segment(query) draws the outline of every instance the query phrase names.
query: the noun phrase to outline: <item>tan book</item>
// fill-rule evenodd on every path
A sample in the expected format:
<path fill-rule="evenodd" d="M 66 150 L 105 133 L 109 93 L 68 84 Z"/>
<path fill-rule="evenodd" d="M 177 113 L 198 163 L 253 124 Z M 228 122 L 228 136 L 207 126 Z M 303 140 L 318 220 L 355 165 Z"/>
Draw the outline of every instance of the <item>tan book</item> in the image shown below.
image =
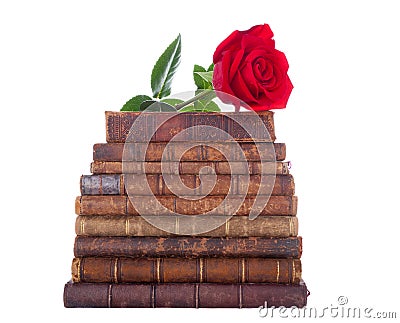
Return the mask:
<path fill-rule="evenodd" d="M 240 216 L 232 217 L 223 224 L 210 231 L 202 233 L 197 235 L 198 230 L 203 224 L 201 221 L 196 227 L 195 222 L 189 223 L 186 218 L 169 216 L 153 216 L 164 225 L 162 228 L 157 228 L 148 222 L 149 217 L 144 218 L 140 216 L 91 215 L 89 216 L 79 216 L 76 218 L 75 231 L 78 236 L 162 236 L 172 236 L 174 232 L 179 233 L 186 229 L 185 234 L 209 237 L 274 237 L 281 238 L 298 236 L 298 222 L 297 217 L 291 216 L 260 216 L 253 220 L 249 220 L 247 216 Z M 207 218 L 207 225 L 209 225 L 214 221 L 220 221 L 220 215 L 216 218 L 211 216 Z M 168 227 L 170 232 L 161 229 Z"/>

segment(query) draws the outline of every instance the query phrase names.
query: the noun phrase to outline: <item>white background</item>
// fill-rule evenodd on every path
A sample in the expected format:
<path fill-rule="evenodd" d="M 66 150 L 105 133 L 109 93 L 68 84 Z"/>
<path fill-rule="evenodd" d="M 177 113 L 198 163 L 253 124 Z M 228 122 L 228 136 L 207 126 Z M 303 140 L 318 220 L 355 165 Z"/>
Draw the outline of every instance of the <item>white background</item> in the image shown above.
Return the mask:
<path fill-rule="evenodd" d="M 192 64 L 209 65 L 216 46 L 235 29 L 244 30 L 256 24 L 269 23 L 275 34 L 276 47 L 286 53 L 290 65 L 289 74 L 294 86 L 287 108 L 275 113 L 277 141 L 287 143 L 287 159 L 292 161 L 299 204 L 300 234 L 304 237 L 303 276 L 311 293 L 309 305 L 320 309 L 335 304 L 338 296 L 348 296 L 350 306 L 371 307 L 379 311 L 399 311 L 398 301 L 399 281 L 399 182 L 398 165 L 400 58 L 398 12 L 395 1 L 172 1 L 1 1 L 0 13 L 1 184 L 1 315 L 11 317 L 7 321 L 22 320 L 70 322 L 198 321 L 217 320 L 229 322 L 262 321 L 257 310 L 128 309 L 104 310 L 64 309 L 62 301 L 63 284 L 69 279 L 74 237 L 74 199 L 79 193 L 79 175 L 89 173 L 93 143 L 105 142 L 104 110 L 118 110 L 133 94 L 150 94 L 150 73 L 155 60 L 179 32 L 182 36 L 182 62 L 173 85 L 173 92 L 193 91 Z"/>

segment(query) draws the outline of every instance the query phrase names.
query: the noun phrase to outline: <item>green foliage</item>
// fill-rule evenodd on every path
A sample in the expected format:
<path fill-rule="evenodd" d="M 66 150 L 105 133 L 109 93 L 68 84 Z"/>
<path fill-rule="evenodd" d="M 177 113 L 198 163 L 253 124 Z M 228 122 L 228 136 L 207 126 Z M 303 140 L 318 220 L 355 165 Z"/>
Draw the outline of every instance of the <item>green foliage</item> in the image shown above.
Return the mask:
<path fill-rule="evenodd" d="M 170 44 L 164 52 L 159 58 L 153 68 L 151 76 L 151 86 L 154 98 L 160 99 L 167 96 L 171 94 L 171 85 L 173 78 L 180 63 L 181 53 L 181 35 L 179 34 L 177 38 Z"/>
<path fill-rule="evenodd" d="M 151 100 L 151 97 L 150 97 L 146 95 L 139 95 L 135 96 L 125 103 L 123 107 L 122 106 L 121 111 L 140 111 L 140 106 L 143 102 L 147 100 Z"/>

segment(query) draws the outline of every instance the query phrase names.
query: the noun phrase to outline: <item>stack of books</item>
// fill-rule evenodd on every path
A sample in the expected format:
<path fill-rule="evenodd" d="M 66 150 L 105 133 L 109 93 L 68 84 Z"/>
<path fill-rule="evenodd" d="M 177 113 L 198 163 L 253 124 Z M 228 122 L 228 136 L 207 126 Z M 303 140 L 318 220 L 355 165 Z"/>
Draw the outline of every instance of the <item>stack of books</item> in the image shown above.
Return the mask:
<path fill-rule="evenodd" d="M 169 117 L 167 113 L 106 112 L 106 143 L 94 145 L 91 175 L 82 175 L 80 181 L 81 195 L 76 200 L 76 236 L 72 266 L 72 279 L 64 287 L 64 306 L 69 307 L 251 307 L 269 306 L 302 307 L 306 305 L 308 291 L 301 277 L 302 240 L 298 235 L 297 198 L 294 194 L 294 178 L 289 172 L 285 144 L 276 142 L 272 111 L 265 111 L 258 114 L 243 112 L 209 113 L 180 113 Z M 227 140 L 204 126 L 221 130 L 235 140 Z M 239 124 L 252 124 L 254 132 L 251 136 Z M 172 140 L 178 134 L 183 134 L 186 141 Z M 267 128 L 268 137 L 262 130 L 256 127 Z"/>

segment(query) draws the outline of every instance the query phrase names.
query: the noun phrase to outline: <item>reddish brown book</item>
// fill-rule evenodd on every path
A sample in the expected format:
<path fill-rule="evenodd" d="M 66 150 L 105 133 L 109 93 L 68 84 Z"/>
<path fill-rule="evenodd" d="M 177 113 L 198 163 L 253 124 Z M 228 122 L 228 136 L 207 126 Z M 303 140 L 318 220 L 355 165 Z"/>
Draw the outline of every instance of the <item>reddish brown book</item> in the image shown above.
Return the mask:
<path fill-rule="evenodd" d="M 264 111 L 256 113 L 252 112 L 229 112 L 213 113 L 207 112 L 165 113 L 113 112 L 105 111 L 106 123 L 106 138 L 107 142 L 125 142 L 128 137 L 129 131 L 131 130 L 131 134 L 129 139 L 136 141 L 143 141 L 151 137 L 154 132 L 153 141 L 169 141 L 176 135 L 185 130 L 185 140 L 195 140 L 203 135 L 202 139 L 209 139 L 215 141 L 226 138 L 219 136 L 221 132 L 212 133 L 212 131 L 205 132 L 200 126 L 208 126 L 219 129 L 228 134 L 236 140 L 251 140 L 250 136 L 242 126 L 250 127 L 254 139 L 274 141 L 275 137 L 273 115 L 273 111 Z M 130 127 L 135 123 L 134 130 Z M 210 137 L 203 137 L 207 135 Z"/>
<path fill-rule="evenodd" d="M 163 161 L 243 161 L 242 154 L 249 161 L 260 161 L 260 155 L 254 143 L 240 142 L 240 149 L 237 147 L 235 142 L 226 142 L 212 143 L 218 147 L 216 148 L 211 147 L 204 144 L 199 144 L 188 150 L 186 145 L 179 142 L 166 143 L 164 142 L 150 142 L 149 144 L 137 142 L 128 144 L 129 152 L 124 157 L 124 161 L 144 161 L 148 162 L 161 161 L 163 153 L 167 144 L 169 144 L 170 149 Z M 100 143 L 93 146 L 93 161 L 123 161 L 124 143 Z M 284 143 L 277 143 L 259 142 L 259 147 L 263 152 L 263 160 L 268 161 L 283 161 L 286 156 L 286 147 Z M 225 158 L 221 151 L 229 153 Z"/>
<path fill-rule="evenodd" d="M 170 184 L 173 190 L 175 184 L 182 182 L 187 187 L 193 190 L 193 195 L 227 195 L 231 190 L 231 194 L 250 195 L 262 194 L 265 192 L 270 192 L 270 188 L 273 184 L 272 195 L 294 195 L 295 186 L 293 176 L 291 175 L 282 175 L 278 176 L 268 175 L 264 175 L 265 184 L 261 184 L 261 175 L 251 175 L 246 186 L 246 175 L 201 175 L 169 175 L 168 180 L 174 181 Z M 143 185 L 136 184 L 147 182 L 153 195 L 174 195 L 167 184 L 163 176 L 159 174 L 129 174 L 125 175 L 119 174 L 102 175 L 82 175 L 80 179 L 80 189 L 82 195 L 125 195 L 129 192 L 135 192 L 136 195 L 149 195 L 148 191 L 144 189 Z M 215 184 L 209 193 L 201 184 L 204 183 L 214 183 L 215 180 Z M 127 182 L 126 177 L 132 178 Z"/>
<path fill-rule="evenodd" d="M 241 258 L 130 258 L 106 257 L 83 257 L 73 259 L 71 268 L 72 272 L 72 281 L 77 282 L 112 283 L 284 283 L 299 284 L 301 277 L 301 259 Z"/>
<path fill-rule="evenodd" d="M 279 238 L 252 237 L 246 238 L 216 237 L 189 237 L 185 236 L 165 237 L 95 237 L 77 236 L 75 240 L 74 251 L 74 257 L 182 257 L 258 257 L 281 258 L 300 258 L 302 250 L 302 242 L 301 237 Z"/>
<path fill-rule="evenodd" d="M 212 217 L 207 216 L 207 223 L 201 222 L 197 225 L 185 222 L 186 218 L 166 216 L 162 218 L 156 216 L 163 225 L 161 229 L 157 227 L 148 222 L 149 217 L 144 218 L 140 216 L 123 216 L 92 215 L 88 216 L 79 216 L 76 218 L 75 229 L 76 234 L 82 236 L 143 236 L 164 237 L 171 236 L 175 233 L 178 234 L 195 235 L 205 237 L 276 237 L 280 238 L 297 236 L 298 232 L 298 221 L 296 217 L 292 216 L 260 216 L 253 220 L 249 220 L 247 216 L 239 216 L 233 217 L 221 225 L 217 224 L 205 232 L 204 225 L 209 225 L 213 221 L 217 221 L 221 216 Z M 162 230 L 168 228 L 169 232 Z"/>
<path fill-rule="evenodd" d="M 237 284 L 193 283 L 128 284 L 90 283 L 76 283 L 70 282 L 65 285 L 64 292 L 64 307 L 100 307 L 149 308 L 164 307 L 187 308 L 258 308 L 266 305 L 270 307 L 294 307 L 301 308 L 306 306 L 308 293 L 307 288 L 303 281 L 299 285 L 287 284 L 253 284 L 249 283 Z"/>
<path fill-rule="evenodd" d="M 164 174 L 199 174 L 201 169 L 203 173 L 208 173 L 215 172 L 215 174 L 227 175 L 234 174 L 249 174 L 253 175 L 264 174 L 270 174 L 285 175 L 289 174 L 290 162 L 263 162 L 262 164 L 258 161 L 248 162 L 248 167 L 243 173 L 243 168 L 241 162 L 231 162 L 231 163 L 220 161 L 209 162 L 205 161 L 196 162 L 194 161 L 187 161 L 185 162 L 179 162 L 178 170 L 175 169 L 175 164 L 172 162 L 163 162 L 163 166 Z M 162 174 L 161 162 L 146 162 L 142 163 L 132 162 L 124 162 L 124 173 L 155 174 Z M 92 174 L 119 174 L 123 173 L 122 162 L 113 162 L 95 161 L 91 163 L 90 169 Z"/>
<path fill-rule="evenodd" d="M 166 213 L 165 208 L 177 214 L 194 215 L 203 214 L 210 211 L 209 215 L 221 215 L 228 216 L 232 215 L 231 210 L 232 206 L 238 201 L 238 206 L 243 197 L 236 196 L 232 197 L 228 206 L 224 196 L 208 196 L 198 200 L 192 200 L 174 196 L 130 196 L 135 202 L 136 208 L 132 204 L 128 196 L 114 195 L 87 195 L 83 196 L 77 196 L 75 204 L 75 211 L 77 215 L 165 215 Z M 258 215 L 296 215 L 297 211 L 297 196 L 270 196 L 266 205 Z M 244 201 L 234 215 L 241 215 L 246 216 L 250 214 L 254 201 L 254 196 L 250 197 L 245 197 Z M 140 214 L 137 209 L 141 210 Z"/>

